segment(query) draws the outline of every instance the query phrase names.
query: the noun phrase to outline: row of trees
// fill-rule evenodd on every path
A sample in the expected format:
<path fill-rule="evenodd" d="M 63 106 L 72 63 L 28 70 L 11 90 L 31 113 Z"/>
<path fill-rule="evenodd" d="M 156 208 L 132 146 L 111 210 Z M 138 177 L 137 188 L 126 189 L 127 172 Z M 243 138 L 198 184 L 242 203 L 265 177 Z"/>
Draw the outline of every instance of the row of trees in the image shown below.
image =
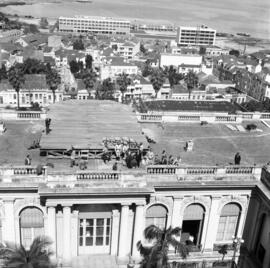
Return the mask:
<path fill-rule="evenodd" d="M 8 71 L 3 67 L 1 68 L 0 73 L 0 80 L 7 79 L 12 87 L 13 87 L 17 94 L 17 108 L 20 109 L 20 101 L 19 94 L 22 87 L 25 82 L 25 74 L 46 74 L 46 81 L 50 89 L 53 93 L 53 102 L 55 102 L 55 93 L 58 87 L 61 82 L 61 78 L 56 70 L 52 68 L 50 64 L 45 64 L 35 59 L 28 58 L 24 63 L 17 63 L 11 67 Z"/>
<path fill-rule="evenodd" d="M 185 75 L 181 73 L 178 73 L 175 67 L 173 66 L 166 66 L 164 69 L 160 68 L 152 68 L 149 61 L 147 61 L 144 66 L 143 70 L 142 71 L 142 75 L 145 77 L 149 77 L 157 96 L 158 93 L 167 79 L 168 79 L 171 88 L 176 85 L 182 80 L 184 80 L 187 86 L 187 87 L 189 94 L 189 99 L 191 94 L 192 90 L 198 86 L 198 78 L 195 72 L 191 71 L 190 71 Z"/>

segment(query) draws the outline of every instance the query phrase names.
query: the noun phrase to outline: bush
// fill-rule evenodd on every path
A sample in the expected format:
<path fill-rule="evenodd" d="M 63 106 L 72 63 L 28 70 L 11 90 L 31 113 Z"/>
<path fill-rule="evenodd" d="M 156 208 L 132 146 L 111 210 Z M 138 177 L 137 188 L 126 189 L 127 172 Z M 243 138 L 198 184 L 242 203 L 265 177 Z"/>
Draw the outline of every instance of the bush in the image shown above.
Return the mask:
<path fill-rule="evenodd" d="M 257 125 L 255 124 L 248 124 L 246 127 L 247 130 L 249 131 L 256 130 L 257 129 Z"/>

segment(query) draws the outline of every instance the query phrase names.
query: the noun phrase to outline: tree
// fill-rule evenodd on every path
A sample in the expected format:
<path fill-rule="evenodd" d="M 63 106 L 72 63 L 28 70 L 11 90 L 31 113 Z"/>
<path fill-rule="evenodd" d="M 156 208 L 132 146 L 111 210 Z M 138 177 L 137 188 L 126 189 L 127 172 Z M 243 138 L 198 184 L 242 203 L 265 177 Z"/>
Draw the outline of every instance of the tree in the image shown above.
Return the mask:
<path fill-rule="evenodd" d="M 114 84 L 111 80 L 111 78 L 106 78 L 108 79 L 103 80 L 102 84 L 99 85 L 96 92 L 96 99 L 105 100 L 114 100 L 115 85 Z"/>
<path fill-rule="evenodd" d="M 146 77 L 152 74 L 153 73 L 153 69 L 150 65 L 150 61 L 148 59 L 144 64 L 142 71 L 142 72 L 143 77 Z"/>
<path fill-rule="evenodd" d="M 143 44 L 140 44 L 140 50 L 144 55 L 146 52 L 146 50 Z"/>
<path fill-rule="evenodd" d="M 168 69 L 167 65 L 164 70 L 164 75 L 168 78 L 170 85 L 170 87 L 174 87 L 173 86 L 178 84 L 179 82 L 180 81 L 185 78 L 184 77 L 183 74 L 177 73 L 177 70 L 171 65 Z"/>
<path fill-rule="evenodd" d="M 144 231 L 144 235 L 145 239 L 152 241 L 151 246 L 144 246 L 140 240 L 137 244 L 137 247 L 139 251 L 143 258 L 141 264 L 141 268 L 169 268 L 168 259 L 168 254 L 169 246 L 171 246 L 179 253 L 181 257 L 186 258 L 189 253 L 188 247 L 184 244 L 180 242 L 180 237 L 181 229 L 178 227 L 174 228 L 170 227 L 167 229 L 163 229 L 163 230 L 158 227 L 154 225 L 149 225 Z"/>
<path fill-rule="evenodd" d="M 36 59 L 32 58 L 27 58 L 22 65 L 22 67 L 24 74 L 41 74 L 46 72 L 46 66 L 40 61 Z"/>
<path fill-rule="evenodd" d="M 119 90 L 121 91 L 122 103 L 124 100 L 124 94 L 127 90 L 128 85 L 132 84 L 131 83 L 131 80 L 127 74 L 126 73 L 122 73 L 121 75 L 120 73 L 116 80 L 118 85 L 119 85 Z"/>
<path fill-rule="evenodd" d="M 88 92 L 89 96 L 89 99 L 91 96 L 91 89 L 92 91 L 94 87 L 97 79 L 97 75 L 92 69 L 90 70 L 84 69 L 86 70 L 83 70 L 80 74 L 81 78 L 83 81 Z"/>
<path fill-rule="evenodd" d="M 156 98 L 159 91 L 163 85 L 165 81 L 165 76 L 162 70 L 160 69 L 155 70 L 151 75 L 151 79 L 150 80 L 155 91 L 156 95 Z"/>
<path fill-rule="evenodd" d="M 0 81 L 8 78 L 7 73 L 7 72 L 5 64 L 2 64 L 2 67 L 0 69 Z"/>
<path fill-rule="evenodd" d="M 229 51 L 229 55 L 235 55 L 233 56 L 239 57 L 240 55 L 240 54 L 239 50 L 238 50 L 233 49 Z"/>
<path fill-rule="evenodd" d="M 46 73 L 46 78 L 47 84 L 48 84 L 50 89 L 52 90 L 53 94 L 53 103 L 55 103 L 56 96 L 55 95 L 55 91 L 56 91 L 58 87 L 61 82 L 61 79 L 57 71 L 53 69 L 49 66 L 48 65 Z"/>
<path fill-rule="evenodd" d="M 86 69 L 92 69 L 93 58 L 92 57 L 90 54 L 87 54 L 85 60 Z"/>
<path fill-rule="evenodd" d="M 29 251 L 22 245 L 17 245 L 10 243 L 5 243 L 5 245 L 1 244 L 0 247 L 0 257 L 4 262 L 4 267 L 7 268 L 51 268 L 54 266 L 51 262 L 50 257 L 54 254 L 50 247 L 52 243 L 48 237 L 44 236 L 40 236 L 35 238 L 31 245 Z"/>
<path fill-rule="evenodd" d="M 186 74 L 185 78 L 184 78 L 187 85 L 187 86 L 189 93 L 189 98 L 190 100 L 191 93 L 194 88 L 198 86 L 198 78 L 195 72 L 191 70 Z"/>
<path fill-rule="evenodd" d="M 70 70 L 72 74 L 78 73 L 80 69 L 77 61 L 75 60 L 73 60 L 69 62 Z"/>
<path fill-rule="evenodd" d="M 224 245 L 222 245 L 218 252 L 220 254 L 222 254 L 222 261 L 223 261 L 225 256 L 228 252 L 227 253 L 228 247 L 228 245 L 226 244 Z"/>
<path fill-rule="evenodd" d="M 8 74 L 8 78 L 9 82 L 15 90 L 17 94 L 17 106 L 18 110 L 20 108 L 20 104 L 19 93 L 21 88 L 25 81 L 24 75 L 22 67 L 23 67 L 22 64 L 17 63 L 9 69 Z"/>
<path fill-rule="evenodd" d="M 73 49 L 76 50 L 84 50 L 84 45 L 82 39 L 78 39 L 74 41 L 73 45 Z"/>

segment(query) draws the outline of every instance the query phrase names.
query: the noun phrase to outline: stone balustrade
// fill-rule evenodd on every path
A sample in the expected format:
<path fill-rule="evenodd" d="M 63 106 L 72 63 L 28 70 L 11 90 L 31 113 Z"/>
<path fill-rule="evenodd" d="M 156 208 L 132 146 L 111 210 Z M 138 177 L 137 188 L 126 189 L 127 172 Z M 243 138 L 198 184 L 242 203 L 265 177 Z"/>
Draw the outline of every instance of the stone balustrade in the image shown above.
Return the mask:
<path fill-rule="evenodd" d="M 12 182 L 15 178 L 17 182 L 31 182 L 31 178 L 39 178 L 38 180 L 44 180 L 44 182 L 56 183 L 63 182 L 75 183 L 79 181 L 82 182 L 98 181 L 107 182 L 117 181 L 120 183 L 147 183 L 148 181 L 152 183 L 164 181 L 165 176 L 167 181 L 193 181 L 204 180 L 211 181 L 228 179 L 229 180 L 260 180 L 261 178 L 262 168 L 258 166 L 236 166 L 232 165 L 228 166 L 182 166 L 160 165 L 152 165 L 146 167 L 146 170 L 142 169 L 136 170 L 127 170 L 122 172 L 114 171 L 91 170 L 79 171 L 72 173 L 66 173 L 54 171 L 48 172 L 47 167 L 43 167 L 41 174 L 37 174 L 38 171 L 36 167 L 32 166 L 24 166 L 4 167 L 0 168 L 0 180 L 3 182 Z M 267 173 L 269 176 L 267 177 L 269 181 L 270 175 Z"/>
<path fill-rule="evenodd" d="M 17 112 L 17 115 L 18 119 L 41 119 L 41 112 L 36 112 L 32 111 L 34 112 L 30 111 L 32 112 L 26 111 L 19 111 L 21 112 Z"/>
<path fill-rule="evenodd" d="M 115 172 L 96 172 L 86 171 L 84 172 L 79 172 L 76 174 L 76 178 L 78 181 L 87 180 L 118 180 L 119 178 L 119 173 Z"/>
<path fill-rule="evenodd" d="M 243 175 L 241 176 L 249 175 L 254 177 L 259 180 L 261 175 L 261 167 L 253 166 L 235 166 L 233 165 L 227 166 L 177 166 L 157 165 L 152 165 L 147 167 L 147 174 L 175 174 L 179 176 L 220 176 L 218 177 L 227 176 L 236 176 Z"/>
<path fill-rule="evenodd" d="M 137 116 L 139 122 L 157 122 L 161 121 L 166 122 L 198 122 L 205 121 L 209 123 L 237 123 L 241 124 L 244 120 L 270 120 L 270 113 L 248 112 L 240 112 L 236 114 L 232 114 L 211 112 L 206 113 L 190 112 L 165 112 L 165 111 L 161 114 L 157 112 L 150 114 L 142 114 L 138 113 Z"/>

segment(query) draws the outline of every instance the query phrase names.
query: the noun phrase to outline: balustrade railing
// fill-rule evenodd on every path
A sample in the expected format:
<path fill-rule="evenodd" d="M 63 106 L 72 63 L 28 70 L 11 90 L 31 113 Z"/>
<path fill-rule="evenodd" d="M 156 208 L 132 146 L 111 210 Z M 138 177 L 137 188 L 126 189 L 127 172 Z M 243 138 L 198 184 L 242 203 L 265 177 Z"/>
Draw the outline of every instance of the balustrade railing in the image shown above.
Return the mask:
<path fill-rule="evenodd" d="M 178 121 L 200 121 L 200 116 L 185 115 L 182 115 L 178 116 Z"/>
<path fill-rule="evenodd" d="M 252 174 L 254 169 L 253 167 L 236 166 L 228 166 L 227 168 L 226 166 L 225 173 L 228 174 Z"/>
<path fill-rule="evenodd" d="M 226 122 L 235 122 L 237 118 L 236 116 L 216 116 L 215 119 L 215 121 Z"/>
<path fill-rule="evenodd" d="M 270 119 L 270 113 L 262 113 L 260 119 Z"/>
<path fill-rule="evenodd" d="M 25 119 L 23 118 L 28 119 L 40 119 L 41 117 L 41 113 L 39 112 L 18 112 L 17 115 L 17 117 L 23 119 L 21 118 Z"/>
<path fill-rule="evenodd" d="M 146 114 L 142 114 L 140 115 L 141 121 L 162 121 L 162 115 L 152 115 Z"/>
<path fill-rule="evenodd" d="M 46 168 L 45 167 L 41 168 L 41 170 L 40 171 L 37 167 L 27 166 L 19 166 L 21 167 L 16 167 L 12 168 L 13 170 L 13 174 L 16 175 L 44 175 L 46 170 Z"/>
<path fill-rule="evenodd" d="M 174 166 L 160 165 L 156 165 L 154 166 L 148 166 L 147 169 L 147 173 L 150 174 L 175 174 L 176 172 L 176 168 L 178 167 Z"/>
<path fill-rule="evenodd" d="M 217 170 L 217 168 L 215 167 L 187 167 L 186 170 L 186 174 L 191 175 L 203 175 L 212 174 L 216 174 Z"/>
<path fill-rule="evenodd" d="M 79 180 L 118 180 L 119 178 L 119 173 L 115 172 L 83 172 L 81 173 L 77 173 L 76 175 L 76 179 Z"/>

